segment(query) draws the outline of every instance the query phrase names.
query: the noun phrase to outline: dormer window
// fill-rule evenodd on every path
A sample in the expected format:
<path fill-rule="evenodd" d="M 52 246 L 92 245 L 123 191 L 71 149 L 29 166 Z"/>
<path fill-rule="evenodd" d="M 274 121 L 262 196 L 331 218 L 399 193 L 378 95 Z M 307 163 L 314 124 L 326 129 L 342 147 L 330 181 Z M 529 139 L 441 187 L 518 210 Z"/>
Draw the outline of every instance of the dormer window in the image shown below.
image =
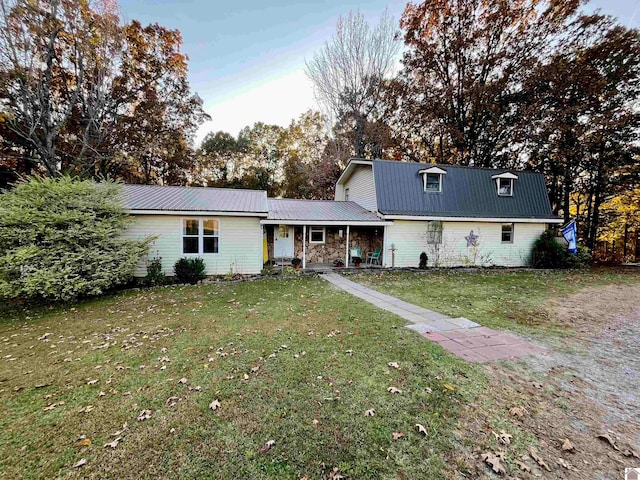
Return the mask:
<path fill-rule="evenodd" d="M 506 172 L 501 174 L 492 176 L 492 177 L 496 182 L 498 196 L 513 196 L 514 182 L 518 177 L 510 172 Z"/>
<path fill-rule="evenodd" d="M 423 188 L 424 192 L 438 193 L 442 192 L 442 182 L 443 176 L 448 172 L 438 167 L 429 167 L 431 168 L 420 170 L 418 173 L 422 175 L 423 179 Z"/>

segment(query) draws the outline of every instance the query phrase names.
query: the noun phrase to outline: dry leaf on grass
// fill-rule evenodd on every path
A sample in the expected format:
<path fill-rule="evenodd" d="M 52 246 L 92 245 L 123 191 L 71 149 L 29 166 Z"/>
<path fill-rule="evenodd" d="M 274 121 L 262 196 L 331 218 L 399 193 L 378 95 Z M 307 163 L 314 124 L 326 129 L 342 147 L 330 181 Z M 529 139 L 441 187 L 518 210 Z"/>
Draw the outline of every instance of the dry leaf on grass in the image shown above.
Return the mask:
<path fill-rule="evenodd" d="M 404 433 L 402 432 L 393 432 L 392 435 L 393 440 L 398 440 L 404 436 Z"/>
<path fill-rule="evenodd" d="M 400 369 L 400 367 L 398 363 L 396 362 L 390 362 L 386 365 L 395 369 Z"/>
<path fill-rule="evenodd" d="M 109 447 L 113 449 L 115 449 L 118 445 L 121 440 L 121 437 L 118 437 L 111 442 L 104 444 L 104 448 Z"/>
<path fill-rule="evenodd" d="M 179 400 L 179 397 L 175 396 L 171 396 L 165 402 L 168 407 L 172 407 L 176 405 Z"/>
<path fill-rule="evenodd" d="M 268 452 L 275 444 L 275 440 L 268 440 L 263 446 L 261 449 L 261 452 L 264 453 Z"/>
<path fill-rule="evenodd" d="M 90 446 L 92 442 L 88 439 L 83 436 L 76 441 L 75 445 L 79 447 Z"/>
<path fill-rule="evenodd" d="M 91 380 L 87 382 L 87 385 L 93 385 L 97 383 L 98 381 L 96 378 L 95 380 Z"/>
<path fill-rule="evenodd" d="M 490 466 L 495 473 L 500 474 L 506 474 L 506 470 L 500 461 L 504 459 L 504 455 L 500 452 L 496 454 L 491 452 L 487 452 L 481 455 L 482 460 Z"/>
<path fill-rule="evenodd" d="M 416 428 L 418 432 L 426 436 L 428 435 L 426 428 L 421 424 L 415 424 L 415 428 Z"/>
<path fill-rule="evenodd" d="M 216 399 L 209 404 L 209 408 L 214 411 L 221 407 L 221 406 L 220 402 Z"/>
<path fill-rule="evenodd" d="M 561 449 L 564 451 L 573 451 L 576 449 L 568 438 L 565 438 L 562 444 Z"/>
<path fill-rule="evenodd" d="M 339 473 L 339 469 L 338 467 L 334 467 L 331 473 L 330 472 L 329 480 L 343 480 L 345 477 Z"/>
<path fill-rule="evenodd" d="M 572 466 L 562 458 L 558 458 L 557 461 L 559 465 L 568 470 L 574 470 L 576 469 Z"/>
<path fill-rule="evenodd" d="M 184 378 L 181 378 L 178 382 L 178 384 L 186 384 L 188 383 L 188 379 L 183 377 Z"/>
<path fill-rule="evenodd" d="M 87 461 L 84 457 L 77 462 L 74 464 L 73 464 L 71 468 L 78 468 L 84 466 L 87 462 Z"/>
<path fill-rule="evenodd" d="M 445 389 L 452 391 L 455 390 L 455 387 L 449 384 L 444 384 Z"/>
<path fill-rule="evenodd" d="M 376 412 L 374 408 L 371 409 L 367 410 L 366 410 L 364 415 L 368 417 L 372 417 L 375 416 L 375 412 Z"/>
<path fill-rule="evenodd" d="M 401 394 L 402 392 L 403 391 L 397 388 L 392 386 L 387 389 L 388 392 L 394 394 Z"/>
<path fill-rule="evenodd" d="M 146 409 L 141 411 L 137 418 L 138 421 L 144 421 L 150 418 L 152 413 L 151 410 L 146 410 Z"/>
<path fill-rule="evenodd" d="M 312 422 L 313 425 L 316 426 L 320 423 L 317 419 L 313 419 Z"/>
<path fill-rule="evenodd" d="M 547 470 L 547 471 L 551 471 L 551 469 L 547 463 L 540 457 L 537 451 L 534 447 L 531 447 L 529 451 L 530 456 L 537 462 L 539 466 Z"/>
<path fill-rule="evenodd" d="M 505 445 L 509 445 L 511 441 L 512 435 L 511 435 L 507 433 L 503 430 L 501 430 L 498 434 L 494 431 L 492 431 L 493 434 L 499 442 Z"/>
<path fill-rule="evenodd" d="M 519 418 L 522 418 L 528 413 L 525 407 L 521 406 L 516 406 L 518 407 L 513 407 L 509 409 L 509 411 L 510 415 L 515 416 Z"/>
<path fill-rule="evenodd" d="M 525 463 L 521 461 L 517 460 L 515 460 L 515 463 L 522 471 L 530 473 L 531 471 L 531 467 Z"/>
<path fill-rule="evenodd" d="M 258 371 L 260 367 L 258 366 L 253 367 L 251 368 L 251 372 L 254 373 Z"/>

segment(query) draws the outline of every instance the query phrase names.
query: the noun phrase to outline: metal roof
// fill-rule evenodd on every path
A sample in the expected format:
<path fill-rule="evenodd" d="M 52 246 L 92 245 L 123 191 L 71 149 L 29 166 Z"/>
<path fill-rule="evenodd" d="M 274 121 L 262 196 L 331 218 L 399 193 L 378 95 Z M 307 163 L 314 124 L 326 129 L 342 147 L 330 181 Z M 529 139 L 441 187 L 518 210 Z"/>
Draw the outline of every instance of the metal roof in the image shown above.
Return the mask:
<path fill-rule="evenodd" d="M 169 186 L 135 185 L 122 185 L 123 207 L 128 210 L 171 211 L 229 212 L 255 213 L 265 216 L 268 210 L 266 191 L 256 190 L 247 190 L 219 188 Z"/>
<path fill-rule="evenodd" d="M 519 178 L 514 181 L 513 196 L 498 196 L 496 182 L 491 176 L 508 171 L 500 170 L 437 164 L 412 163 L 382 160 L 374 160 L 373 165 L 378 210 L 383 214 L 390 215 L 496 218 L 509 218 L 556 219 L 551 210 L 543 175 L 539 173 L 512 170 Z M 441 192 L 425 192 L 420 172 L 426 166 L 436 166 L 446 171 L 442 176 Z"/>
<path fill-rule="evenodd" d="M 268 220 L 310 221 L 317 222 L 325 221 L 330 222 L 340 221 L 351 222 L 384 222 L 374 213 L 367 210 L 358 204 L 352 201 L 312 200 L 282 199 L 278 199 L 268 198 L 269 210 Z"/>

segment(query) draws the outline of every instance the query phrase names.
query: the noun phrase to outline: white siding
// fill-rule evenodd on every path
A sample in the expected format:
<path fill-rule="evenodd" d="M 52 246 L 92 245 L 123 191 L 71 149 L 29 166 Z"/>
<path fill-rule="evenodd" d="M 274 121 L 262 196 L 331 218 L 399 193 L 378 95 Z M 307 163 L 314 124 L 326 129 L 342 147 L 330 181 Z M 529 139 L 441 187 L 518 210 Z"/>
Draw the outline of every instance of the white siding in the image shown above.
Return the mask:
<path fill-rule="evenodd" d="M 158 254 L 162 259 L 162 266 L 166 275 L 173 275 L 173 267 L 178 258 L 190 256 L 200 256 L 205 262 L 208 275 L 223 275 L 229 272 L 232 267 L 234 272 L 245 274 L 255 274 L 260 272 L 262 268 L 262 228 L 257 217 L 229 217 L 225 216 L 215 217 L 219 222 L 219 254 L 182 255 L 182 218 L 206 218 L 202 217 L 164 215 L 135 215 L 132 224 L 124 236 L 137 239 L 153 236 L 159 237 L 151 245 L 148 257 L 153 258 Z M 146 276 L 146 262 L 142 260 L 134 275 L 139 276 Z"/>
<path fill-rule="evenodd" d="M 347 187 L 349 190 L 348 200 L 356 202 L 368 210 L 373 211 L 377 211 L 377 204 L 372 166 L 362 165 L 357 166 L 347 181 L 340 185 L 336 189 L 336 200 L 344 201 L 348 199 L 344 197 Z"/>
<path fill-rule="evenodd" d="M 461 266 L 470 265 L 523 266 L 528 265 L 533 244 L 545 228 L 545 223 L 514 223 L 514 243 L 501 243 L 501 223 L 469 222 L 443 222 L 442 243 L 437 253 L 433 245 L 427 245 L 426 239 L 427 221 L 394 220 L 394 224 L 387 227 L 386 238 L 385 266 L 391 266 L 391 243 L 395 244 L 395 267 L 418 267 L 420 252 L 426 252 L 429 258 L 429 265 L 433 265 L 435 258 L 440 255 L 440 266 Z M 466 237 L 472 232 L 478 236 L 477 247 L 467 247 Z"/>

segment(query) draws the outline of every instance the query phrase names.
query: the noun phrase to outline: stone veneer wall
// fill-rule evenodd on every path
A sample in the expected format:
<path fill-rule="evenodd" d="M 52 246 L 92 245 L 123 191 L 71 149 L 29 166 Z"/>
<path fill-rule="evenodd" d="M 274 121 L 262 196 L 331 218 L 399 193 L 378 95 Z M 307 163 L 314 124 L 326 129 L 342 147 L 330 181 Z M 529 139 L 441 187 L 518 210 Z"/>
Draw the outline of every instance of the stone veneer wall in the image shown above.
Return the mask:
<path fill-rule="evenodd" d="M 308 242 L 309 228 L 307 226 L 307 238 L 306 259 L 307 263 L 331 263 L 335 260 L 339 259 L 344 260 L 346 251 L 346 227 L 326 227 L 325 240 L 325 244 L 313 244 Z M 372 252 L 377 248 L 383 248 L 383 231 L 382 226 L 376 229 L 372 227 L 352 227 L 350 233 L 350 247 L 359 247 L 362 252 L 363 263 L 367 253 Z M 294 230 L 294 251 L 296 257 L 301 258 L 303 253 L 302 242 L 302 236 L 303 228 L 296 226 Z M 343 235 L 340 239 L 339 230 L 343 230 Z M 378 235 L 375 234 L 377 230 Z"/>

